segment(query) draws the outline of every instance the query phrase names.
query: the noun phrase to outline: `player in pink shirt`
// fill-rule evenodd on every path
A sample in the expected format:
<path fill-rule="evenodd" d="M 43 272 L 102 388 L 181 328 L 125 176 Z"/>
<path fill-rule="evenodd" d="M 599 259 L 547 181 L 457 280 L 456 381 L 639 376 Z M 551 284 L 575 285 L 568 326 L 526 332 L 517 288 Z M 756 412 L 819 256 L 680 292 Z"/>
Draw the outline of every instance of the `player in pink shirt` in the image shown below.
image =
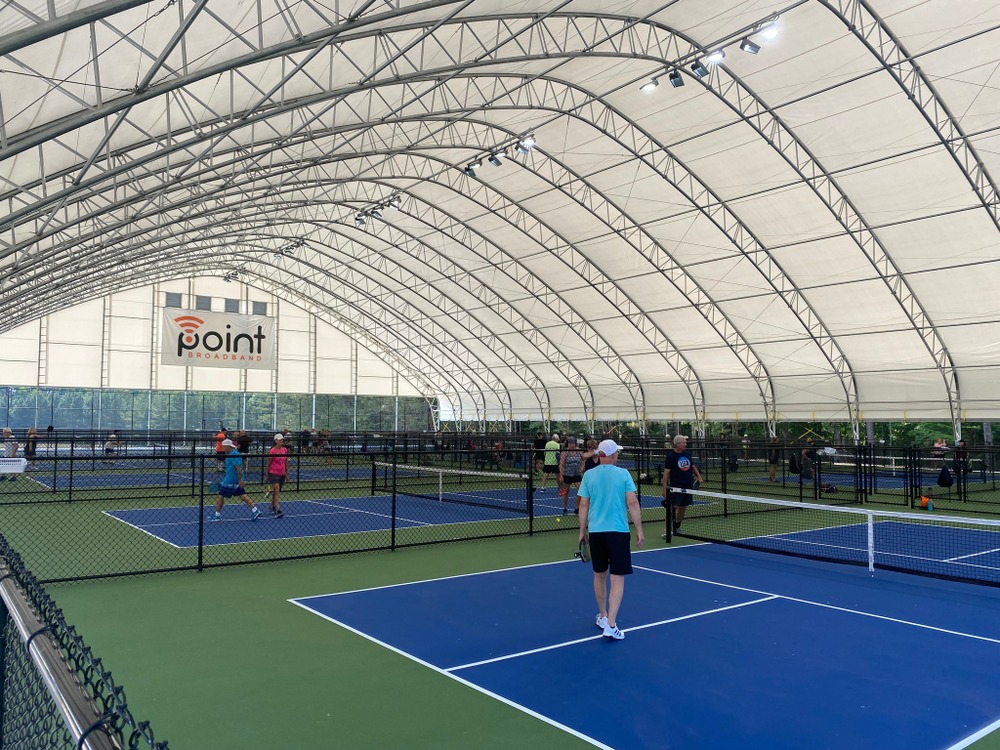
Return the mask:
<path fill-rule="evenodd" d="M 284 435 L 277 432 L 274 436 L 274 446 L 270 448 L 266 466 L 267 481 L 271 486 L 271 501 L 273 514 L 277 518 L 282 518 L 284 515 L 280 507 L 280 491 L 288 475 L 288 450 L 284 443 Z"/>

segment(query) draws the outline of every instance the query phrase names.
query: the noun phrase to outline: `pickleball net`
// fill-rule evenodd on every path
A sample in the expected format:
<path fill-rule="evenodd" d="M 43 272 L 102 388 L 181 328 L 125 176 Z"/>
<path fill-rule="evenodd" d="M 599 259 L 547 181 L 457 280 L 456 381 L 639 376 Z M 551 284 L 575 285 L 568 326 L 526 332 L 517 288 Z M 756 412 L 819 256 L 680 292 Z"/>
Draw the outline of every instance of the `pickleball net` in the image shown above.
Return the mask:
<path fill-rule="evenodd" d="M 433 467 L 374 461 L 372 465 L 372 495 L 386 495 L 392 493 L 446 503 L 493 509 L 519 515 L 527 515 L 531 512 L 530 475 L 510 472 L 493 472 Z"/>
<path fill-rule="evenodd" d="M 818 560 L 866 566 L 872 571 L 880 569 L 1000 586 L 1000 520 L 940 515 L 935 512 L 896 512 L 771 499 L 698 490 L 692 493 L 696 502 L 687 508 L 686 515 L 676 535 L 700 541 L 723 543 L 739 547 Z"/>

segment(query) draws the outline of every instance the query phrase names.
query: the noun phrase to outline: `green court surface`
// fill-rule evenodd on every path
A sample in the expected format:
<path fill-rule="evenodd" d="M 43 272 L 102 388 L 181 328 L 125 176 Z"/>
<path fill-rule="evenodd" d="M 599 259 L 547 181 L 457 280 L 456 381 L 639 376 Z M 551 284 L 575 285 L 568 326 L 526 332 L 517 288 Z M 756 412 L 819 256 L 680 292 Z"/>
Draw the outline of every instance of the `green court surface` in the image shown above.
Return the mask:
<path fill-rule="evenodd" d="M 306 748 L 531 748 L 564 749 L 590 747 L 588 743 L 287 603 L 290 598 L 435 578 L 444 576 L 567 559 L 575 545 L 574 533 L 481 541 L 321 559 L 49 586 L 53 596 L 125 690 L 134 714 L 151 722 L 158 739 L 166 739 L 175 750 Z M 1000 732 L 969 746 L 976 750 L 1000 750 Z M 660 548 L 659 524 L 646 524 L 647 548 Z M 589 571 L 580 565 L 581 597 L 589 595 Z M 532 618 L 532 612 L 511 612 L 510 618 Z"/>

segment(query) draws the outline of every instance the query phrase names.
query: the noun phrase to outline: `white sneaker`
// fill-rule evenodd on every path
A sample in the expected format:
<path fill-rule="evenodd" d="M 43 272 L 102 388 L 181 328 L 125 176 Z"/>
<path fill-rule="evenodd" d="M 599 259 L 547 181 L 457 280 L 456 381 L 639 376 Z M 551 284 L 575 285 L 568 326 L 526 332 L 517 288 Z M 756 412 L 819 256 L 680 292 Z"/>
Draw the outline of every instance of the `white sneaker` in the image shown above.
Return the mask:
<path fill-rule="evenodd" d="M 607 628 L 607 617 L 603 617 L 599 615 L 596 618 L 596 626 L 603 630 Z"/>
<path fill-rule="evenodd" d="M 615 640 L 620 640 L 624 639 L 625 635 L 617 626 L 612 626 L 605 624 L 603 631 L 603 637 Z"/>

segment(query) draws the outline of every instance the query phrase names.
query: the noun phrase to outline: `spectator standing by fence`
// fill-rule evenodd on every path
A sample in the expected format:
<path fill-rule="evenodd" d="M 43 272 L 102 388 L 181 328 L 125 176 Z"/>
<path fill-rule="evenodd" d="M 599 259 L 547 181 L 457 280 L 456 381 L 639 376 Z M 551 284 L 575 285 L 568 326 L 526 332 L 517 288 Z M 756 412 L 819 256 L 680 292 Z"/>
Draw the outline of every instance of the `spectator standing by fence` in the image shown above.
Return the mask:
<path fill-rule="evenodd" d="M 773 436 L 768 449 L 768 457 L 769 469 L 768 482 L 777 482 L 777 472 L 778 466 L 781 460 L 781 451 L 778 436 Z"/>
<path fill-rule="evenodd" d="M 34 426 L 28 429 L 24 449 L 24 455 L 28 462 L 27 469 L 37 469 L 36 459 L 37 457 L 38 435 L 37 430 Z"/>

